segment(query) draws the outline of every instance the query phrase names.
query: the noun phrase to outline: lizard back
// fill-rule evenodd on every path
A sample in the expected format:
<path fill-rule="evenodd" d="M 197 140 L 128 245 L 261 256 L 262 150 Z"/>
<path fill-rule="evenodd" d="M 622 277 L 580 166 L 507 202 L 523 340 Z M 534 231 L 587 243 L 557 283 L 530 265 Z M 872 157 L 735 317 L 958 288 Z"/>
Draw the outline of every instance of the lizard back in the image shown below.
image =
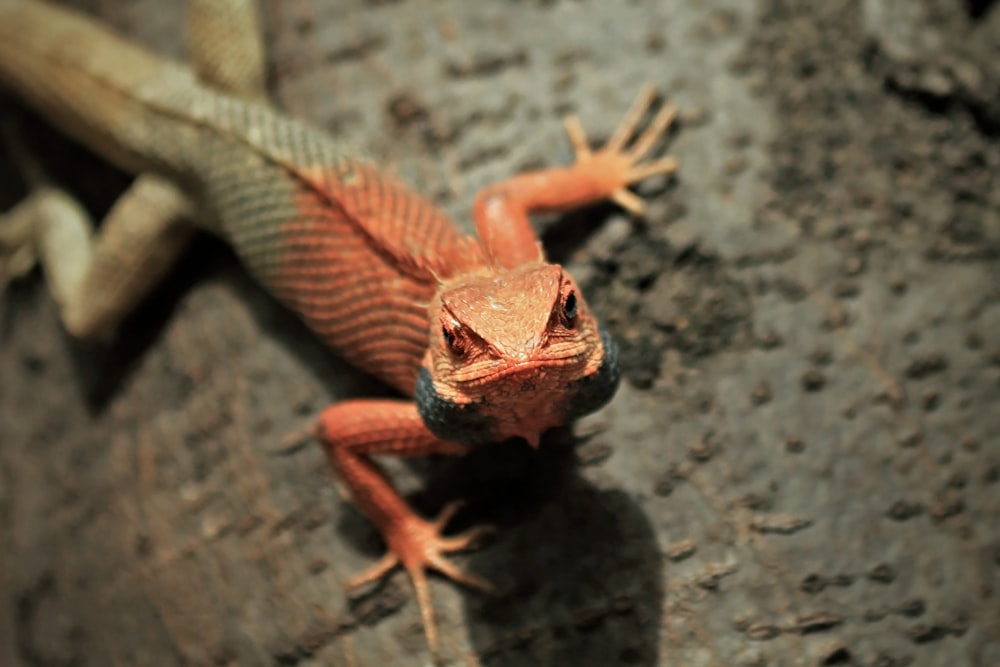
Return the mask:
<path fill-rule="evenodd" d="M 413 392 L 419 365 L 428 344 L 427 306 L 441 279 L 485 266 L 480 244 L 461 233 L 437 208 L 399 182 L 340 152 L 331 138 L 269 108 L 219 94 L 200 84 L 188 69 L 149 53 L 85 17 L 35 2 L 0 2 L 0 82 L 14 89 L 42 113 L 91 148 L 126 170 L 160 172 L 183 186 L 204 212 L 197 222 L 229 242 L 257 280 L 302 317 L 326 344 L 366 371 L 374 374 L 408 394 Z"/>

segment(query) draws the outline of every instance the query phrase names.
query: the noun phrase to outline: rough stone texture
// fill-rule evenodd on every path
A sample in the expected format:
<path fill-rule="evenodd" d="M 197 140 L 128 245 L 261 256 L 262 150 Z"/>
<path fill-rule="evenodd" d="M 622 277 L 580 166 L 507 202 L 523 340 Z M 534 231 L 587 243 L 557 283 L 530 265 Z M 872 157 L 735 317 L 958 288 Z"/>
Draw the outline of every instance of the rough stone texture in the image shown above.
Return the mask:
<path fill-rule="evenodd" d="M 325 3 L 296 0 L 266 6 L 277 103 L 345 138 L 425 191 L 463 221 L 476 188 L 518 169 L 570 159 L 558 116 L 577 111 L 596 137 L 610 130 L 642 82 L 653 81 L 681 106 L 683 123 L 669 147 L 683 165 L 676 180 L 643 185 L 651 207 L 644 222 L 603 206 L 542 224 L 554 256 L 570 265 L 623 347 L 628 381 L 610 407 L 549 441 L 538 456 L 511 444 L 460 460 L 391 467 L 428 513 L 457 495 L 471 500 L 455 526 L 493 521 L 498 539 L 464 561 L 503 590 L 495 600 L 434 581 L 446 662 L 499 665 L 1000 665 L 1000 49 L 997 2 L 708 0 L 696 3 L 564 1 L 490 3 L 394 1 Z M 324 352 L 298 322 L 253 285 L 220 245 L 205 240 L 111 342 L 95 349 L 65 339 L 39 277 L 17 287 L 4 304 L 0 358 L 0 656 L 3 665 L 124 664 L 427 664 L 415 603 L 401 574 L 368 597 L 346 601 L 341 582 L 378 557 L 377 534 L 335 491 L 318 447 L 278 451 L 283 435 L 309 422 L 329 400 L 386 391 Z M 24 130 L 52 173 L 75 188 L 98 215 L 126 180 L 28 119 Z M 179 54 L 178 17 L 158 1 L 82 3 L 158 49 Z M 3 161 L 3 204 L 18 198 L 16 171 Z"/>

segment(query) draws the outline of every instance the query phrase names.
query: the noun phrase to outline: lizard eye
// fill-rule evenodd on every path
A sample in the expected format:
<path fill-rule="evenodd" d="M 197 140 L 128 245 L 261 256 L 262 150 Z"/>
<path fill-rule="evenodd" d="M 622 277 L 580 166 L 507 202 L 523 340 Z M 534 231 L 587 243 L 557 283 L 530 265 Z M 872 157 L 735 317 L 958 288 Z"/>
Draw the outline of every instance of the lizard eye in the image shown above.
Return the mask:
<path fill-rule="evenodd" d="M 446 326 L 442 326 L 442 337 L 450 353 L 455 356 L 460 357 L 466 352 L 464 342 L 459 335 L 450 330 Z"/>
<path fill-rule="evenodd" d="M 562 310 L 563 316 L 565 323 L 569 326 L 573 326 L 578 314 L 578 307 L 577 298 L 574 291 L 570 291 L 563 301 Z"/>

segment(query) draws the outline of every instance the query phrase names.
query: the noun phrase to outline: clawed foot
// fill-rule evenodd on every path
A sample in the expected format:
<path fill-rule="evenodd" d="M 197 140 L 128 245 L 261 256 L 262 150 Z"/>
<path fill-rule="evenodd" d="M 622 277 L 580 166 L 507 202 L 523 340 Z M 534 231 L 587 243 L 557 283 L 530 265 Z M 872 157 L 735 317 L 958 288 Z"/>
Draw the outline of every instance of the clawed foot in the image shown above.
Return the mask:
<path fill-rule="evenodd" d="M 478 527 L 456 536 L 442 536 L 441 533 L 449 521 L 461 507 L 462 502 L 453 502 L 446 506 L 434 521 L 427 521 L 414 515 L 397 525 L 384 536 L 389 546 L 387 554 L 375 565 L 351 580 L 347 585 L 351 588 L 361 587 L 381 579 L 392 571 L 397 565 L 401 565 L 407 570 L 415 590 L 427 641 L 433 654 L 437 655 L 438 639 L 426 573 L 426 569 L 433 569 L 462 584 L 493 594 L 495 590 L 491 584 L 460 569 L 444 555 L 451 553 L 466 550 L 484 534 L 490 531 L 490 527 Z"/>
<path fill-rule="evenodd" d="M 51 196 L 49 188 L 35 186 L 44 182 L 40 167 L 22 144 L 23 133 L 18 123 L 7 117 L 0 124 L 0 136 L 13 161 L 17 170 L 21 172 L 33 191 L 13 208 L 0 215 L 0 295 L 11 282 L 28 274 L 39 262 L 39 228 L 46 203 Z"/>
<path fill-rule="evenodd" d="M 10 211 L 0 216 L 0 292 L 3 292 L 9 283 L 27 274 L 38 262 L 37 248 L 35 241 L 35 228 L 37 217 L 34 210 L 36 203 L 29 198 Z"/>
<path fill-rule="evenodd" d="M 651 106 L 655 96 L 655 87 L 647 85 L 641 92 L 606 144 L 596 152 L 592 151 L 581 123 L 575 115 L 565 119 L 565 126 L 579 163 L 597 160 L 605 162 L 607 171 L 616 175 L 617 184 L 609 196 L 614 201 L 634 215 L 643 215 L 646 206 L 641 198 L 628 190 L 628 186 L 655 175 L 673 173 L 677 168 L 677 161 L 671 156 L 647 162 L 641 162 L 670 126 L 676 116 L 676 107 L 672 104 L 662 107 L 642 133 L 637 135 L 630 146 L 626 147 L 632 137 L 636 135 L 639 124 Z"/>

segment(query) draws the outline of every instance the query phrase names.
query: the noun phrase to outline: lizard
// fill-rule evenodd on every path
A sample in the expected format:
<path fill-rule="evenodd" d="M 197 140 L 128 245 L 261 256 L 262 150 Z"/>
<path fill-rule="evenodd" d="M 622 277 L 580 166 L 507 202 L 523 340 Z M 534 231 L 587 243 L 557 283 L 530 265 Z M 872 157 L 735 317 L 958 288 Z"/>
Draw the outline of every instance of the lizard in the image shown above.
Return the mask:
<path fill-rule="evenodd" d="M 413 586 L 429 649 L 437 655 L 438 638 L 426 572 L 433 569 L 460 583 L 491 591 L 490 584 L 461 570 L 448 555 L 469 547 L 480 531 L 448 536 L 443 532 L 458 506 L 449 503 L 434 520 L 419 516 L 401 496 L 374 457 L 418 457 L 433 454 L 461 455 L 478 446 L 521 437 L 536 448 L 543 432 L 599 409 L 614 397 L 621 376 L 615 341 L 599 322 L 570 273 L 548 260 L 529 220 L 532 213 L 564 211 L 610 198 L 634 214 L 642 214 L 645 202 L 627 187 L 648 177 L 676 172 L 675 158 L 647 158 L 673 122 L 676 110 L 668 103 L 652 114 L 656 91 L 647 85 L 603 146 L 593 150 L 578 118 L 565 119 L 576 162 L 515 175 L 478 192 L 471 212 L 477 235 L 465 235 L 445 214 L 394 176 L 344 151 L 331 137 L 259 101 L 222 92 L 184 65 L 153 54 L 81 14 L 34 0 L 0 0 L 0 83 L 64 131 L 122 169 L 163 182 L 168 202 L 159 211 L 189 214 L 198 227 L 228 242 L 252 276 L 271 294 L 299 316 L 327 347 L 399 391 L 401 399 L 347 399 L 323 409 L 311 430 L 359 510 L 378 527 L 388 549 L 382 560 L 347 583 L 350 588 L 378 581 L 401 565 Z M 115 324 L 140 289 L 125 293 L 122 283 L 147 284 L 164 272 L 189 232 L 172 216 L 145 215 L 132 236 L 116 234 L 110 223 L 83 260 L 49 237 L 59 237 L 61 214 L 42 204 L 0 235 L 9 257 L 19 253 L 19 273 L 39 254 L 49 282 L 57 264 L 76 266 L 54 291 L 67 330 L 76 337 L 88 338 Z"/>

